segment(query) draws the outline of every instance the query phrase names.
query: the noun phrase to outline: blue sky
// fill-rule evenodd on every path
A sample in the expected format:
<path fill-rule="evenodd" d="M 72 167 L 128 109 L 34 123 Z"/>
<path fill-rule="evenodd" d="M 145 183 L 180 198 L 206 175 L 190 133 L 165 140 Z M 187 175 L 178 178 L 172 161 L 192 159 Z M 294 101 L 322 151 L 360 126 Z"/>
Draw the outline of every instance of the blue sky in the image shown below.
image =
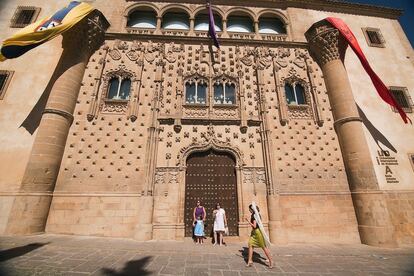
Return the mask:
<path fill-rule="evenodd" d="M 345 2 L 361 3 L 389 7 L 396 8 L 404 10 L 404 13 L 402 17 L 400 17 L 400 22 L 407 36 L 410 41 L 412 46 L 414 46 L 414 0 L 345 0 Z"/>

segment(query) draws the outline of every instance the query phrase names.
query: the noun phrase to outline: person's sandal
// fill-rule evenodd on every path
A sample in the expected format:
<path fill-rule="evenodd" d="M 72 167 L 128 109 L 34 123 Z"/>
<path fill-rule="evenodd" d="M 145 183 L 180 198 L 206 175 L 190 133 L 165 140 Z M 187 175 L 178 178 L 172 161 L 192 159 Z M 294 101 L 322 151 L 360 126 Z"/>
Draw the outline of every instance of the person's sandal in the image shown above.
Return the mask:
<path fill-rule="evenodd" d="M 252 267 L 253 263 L 254 262 L 250 262 L 246 264 L 246 267 Z"/>

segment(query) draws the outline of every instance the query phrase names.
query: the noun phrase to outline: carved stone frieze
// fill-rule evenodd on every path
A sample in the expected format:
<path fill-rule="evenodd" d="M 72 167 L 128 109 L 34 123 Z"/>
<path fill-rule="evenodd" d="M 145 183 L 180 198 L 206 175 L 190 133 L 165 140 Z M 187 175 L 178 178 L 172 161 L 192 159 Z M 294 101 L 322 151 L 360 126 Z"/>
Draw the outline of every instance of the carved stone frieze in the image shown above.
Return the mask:
<path fill-rule="evenodd" d="M 100 111 L 101 113 L 120 114 L 126 114 L 126 113 L 128 109 L 128 101 L 117 101 L 105 100 L 101 103 L 100 107 Z"/>
<path fill-rule="evenodd" d="M 208 117 L 208 107 L 206 106 L 184 106 L 183 109 L 183 116 L 187 118 L 204 118 Z"/>
<path fill-rule="evenodd" d="M 310 105 L 288 105 L 288 112 L 289 118 L 294 119 L 312 119 L 313 117 L 313 113 L 312 109 Z"/>
<path fill-rule="evenodd" d="M 238 107 L 236 106 L 228 106 L 230 107 L 220 106 L 221 107 L 216 106 L 213 111 L 214 115 L 217 119 L 237 119 L 239 118 L 239 114 Z"/>
<path fill-rule="evenodd" d="M 253 188 L 253 193 L 256 194 L 257 192 L 257 186 L 261 186 L 266 185 L 266 177 L 265 168 L 261 167 L 244 167 L 242 171 L 242 176 L 243 186 L 247 188 L 249 187 Z"/>

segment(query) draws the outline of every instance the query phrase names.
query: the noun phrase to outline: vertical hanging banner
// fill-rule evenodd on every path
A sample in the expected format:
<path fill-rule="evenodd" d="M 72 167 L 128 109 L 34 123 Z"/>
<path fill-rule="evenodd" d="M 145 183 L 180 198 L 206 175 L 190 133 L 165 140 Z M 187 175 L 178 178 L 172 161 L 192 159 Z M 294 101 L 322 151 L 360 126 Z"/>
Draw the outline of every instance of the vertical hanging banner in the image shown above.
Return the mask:
<path fill-rule="evenodd" d="M 217 34 L 215 28 L 215 24 L 214 15 L 212 9 L 210 0 L 207 0 L 207 4 L 209 17 L 209 28 L 208 33 L 211 39 L 213 39 L 214 44 L 217 48 L 221 48 L 220 47 L 217 37 Z"/>
<path fill-rule="evenodd" d="M 72 1 L 68 6 L 60 10 L 53 15 L 42 19 L 34 23 L 27 26 L 3 42 L 0 51 L 0 61 L 16 58 L 22 55 L 28 51 L 56 37 L 71 28 L 94 10 L 94 9 L 90 4 Z"/>
<path fill-rule="evenodd" d="M 342 19 L 331 17 L 325 19 L 334 26 L 342 35 L 346 40 L 355 53 L 359 59 L 363 67 L 370 77 L 378 93 L 383 100 L 387 103 L 393 107 L 397 109 L 401 117 L 405 123 L 412 123 L 410 119 L 401 107 L 396 101 L 389 90 L 383 82 L 371 67 L 367 59 L 361 49 L 355 36 Z"/>

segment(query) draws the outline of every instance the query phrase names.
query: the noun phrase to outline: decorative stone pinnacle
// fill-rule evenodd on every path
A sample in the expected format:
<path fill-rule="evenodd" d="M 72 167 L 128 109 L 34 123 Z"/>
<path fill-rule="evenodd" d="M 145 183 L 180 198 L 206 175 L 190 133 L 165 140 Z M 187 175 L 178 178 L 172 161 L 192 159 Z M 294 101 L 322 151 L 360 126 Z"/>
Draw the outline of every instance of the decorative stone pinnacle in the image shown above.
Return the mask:
<path fill-rule="evenodd" d="M 310 52 L 311 54 L 316 60 L 321 67 L 327 63 L 334 60 L 344 60 L 346 50 L 348 45 L 346 41 L 342 36 L 337 29 L 332 26 L 329 22 L 325 20 L 321 20 L 321 21 L 314 23 L 308 30 L 305 34 L 305 36 L 309 44 Z"/>

